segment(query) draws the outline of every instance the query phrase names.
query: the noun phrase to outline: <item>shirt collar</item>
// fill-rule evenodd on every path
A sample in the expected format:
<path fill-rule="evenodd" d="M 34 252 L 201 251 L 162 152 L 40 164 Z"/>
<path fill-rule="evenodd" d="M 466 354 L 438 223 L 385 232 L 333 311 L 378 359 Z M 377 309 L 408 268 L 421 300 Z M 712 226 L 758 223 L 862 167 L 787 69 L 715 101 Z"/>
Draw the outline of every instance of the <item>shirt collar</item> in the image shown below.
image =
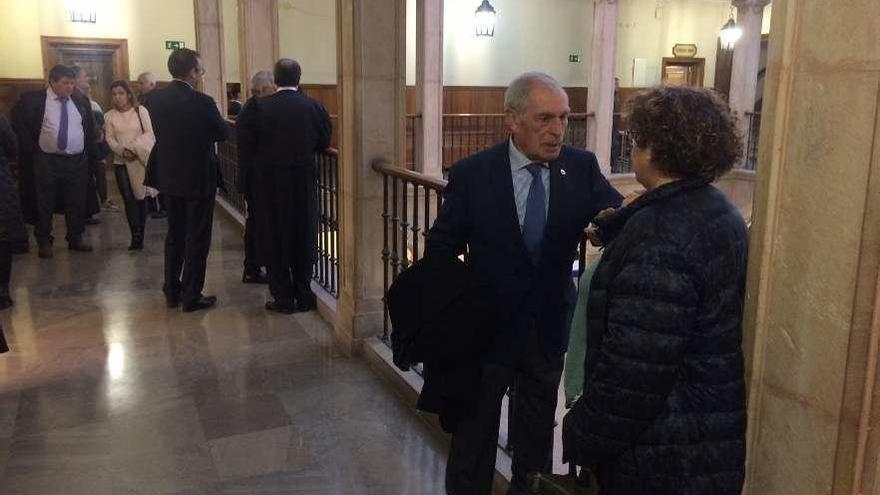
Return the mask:
<path fill-rule="evenodd" d="M 545 167 L 547 167 L 547 163 L 543 162 L 535 162 L 522 153 L 516 146 L 512 137 L 509 140 L 509 153 L 511 169 L 512 172 L 516 172 L 533 163 L 539 163 Z"/>
<path fill-rule="evenodd" d="M 59 97 L 54 91 L 51 86 L 47 86 L 47 95 L 50 100 L 54 101 L 58 99 Z"/>
<path fill-rule="evenodd" d="M 190 87 L 194 89 L 195 89 L 194 86 L 187 81 L 181 79 L 175 78 L 172 80 L 175 81 L 185 84 Z"/>
<path fill-rule="evenodd" d="M 299 87 L 297 86 L 282 86 L 277 88 L 277 92 L 284 91 L 299 91 Z"/>

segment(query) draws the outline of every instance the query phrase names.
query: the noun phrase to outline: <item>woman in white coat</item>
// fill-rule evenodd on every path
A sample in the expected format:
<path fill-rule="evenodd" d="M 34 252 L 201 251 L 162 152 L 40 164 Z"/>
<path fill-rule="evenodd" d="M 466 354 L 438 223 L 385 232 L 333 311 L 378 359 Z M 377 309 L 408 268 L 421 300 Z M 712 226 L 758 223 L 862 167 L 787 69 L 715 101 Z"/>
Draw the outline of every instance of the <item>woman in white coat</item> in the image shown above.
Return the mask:
<path fill-rule="evenodd" d="M 143 250 L 144 233 L 146 220 L 146 208 L 145 199 L 147 192 L 144 182 L 149 155 L 155 143 L 155 138 L 149 113 L 145 107 L 139 105 L 128 83 L 122 80 L 111 83 L 111 93 L 113 109 L 106 113 L 106 140 L 113 153 L 114 172 L 118 186 L 124 202 L 125 210 L 132 236 L 129 250 Z"/>

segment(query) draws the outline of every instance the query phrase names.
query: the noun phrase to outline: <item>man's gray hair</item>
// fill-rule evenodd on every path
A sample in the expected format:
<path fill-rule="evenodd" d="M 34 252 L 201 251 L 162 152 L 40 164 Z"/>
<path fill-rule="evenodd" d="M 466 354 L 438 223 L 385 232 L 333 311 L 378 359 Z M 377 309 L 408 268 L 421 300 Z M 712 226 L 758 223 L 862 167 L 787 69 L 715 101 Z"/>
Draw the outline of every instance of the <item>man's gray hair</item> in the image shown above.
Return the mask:
<path fill-rule="evenodd" d="M 505 92 L 504 99 L 504 112 L 521 113 L 527 109 L 528 104 L 529 94 L 533 87 L 538 86 L 543 86 L 564 93 L 564 90 L 558 81 L 551 76 L 541 72 L 527 72 L 514 79 L 509 85 Z"/>
<path fill-rule="evenodd" d="M 262 70 L 253 75 L 251 82 L 251 90 L 254 91 L 262 88 L 265 86 L 274 84 L 274 76 L 272 71 L 266 70 Z"/>
<path fill-rule="evenodd" d="M 155 83 L 157 80 L 156 76 L 153 73 L 149 72 L 143 72 L 138 76 L 137 80 L 142 82 L 145 81 Z"/>

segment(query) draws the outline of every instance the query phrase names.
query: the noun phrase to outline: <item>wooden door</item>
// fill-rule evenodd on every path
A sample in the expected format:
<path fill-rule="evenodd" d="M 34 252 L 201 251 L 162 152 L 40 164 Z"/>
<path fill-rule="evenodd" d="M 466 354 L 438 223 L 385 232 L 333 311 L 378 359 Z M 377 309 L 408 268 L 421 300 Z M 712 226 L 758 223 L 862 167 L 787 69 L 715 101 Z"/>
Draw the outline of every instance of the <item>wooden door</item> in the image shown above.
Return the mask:
<path fill-rule="evenodd" d="M 106 112 L 110 107 L 110 96 L 109 88 L 111 83 L 116 80 L 123 80 L 130 81 L 128 62 L 127 40 L 115 39 L 95 39 L 48 37 L 42 37 L 43 47 L 44 70 L 47 76 L 49 71 L 55 64 L 76 65 L 84 68 L 90 77 L 91 95 L 92 99 L 99 103 Z"/>
<path fill-rule="evenodd" d="M 671 58 L 663 57 L 662 74 L 662 82 L 666 85 L 678 86 L 701 87 L 703 86 L 705 63 L 705 59 L 701 58 L 693 58 L 677 57 Z"/>

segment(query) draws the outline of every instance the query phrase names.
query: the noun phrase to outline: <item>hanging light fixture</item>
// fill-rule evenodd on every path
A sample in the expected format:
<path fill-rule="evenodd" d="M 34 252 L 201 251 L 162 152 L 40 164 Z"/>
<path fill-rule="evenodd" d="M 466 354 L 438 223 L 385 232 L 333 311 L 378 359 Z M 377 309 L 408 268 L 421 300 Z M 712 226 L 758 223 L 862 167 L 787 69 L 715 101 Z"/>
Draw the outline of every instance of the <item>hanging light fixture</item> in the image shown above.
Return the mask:
<path fill-rule="evenodd" d="M 70 21 L 76 23 L 96 23 L 97 19 L 97 12 L 93 1 L 89 0 L 71 0 L 69 3 L 69 7 Z"/>
<path fill-rule="evenodd" d="M 737 26 L 733 16 L 733 5 L 731 7 L 728 21 L 723 26 L 719 34 L 719 35 L 723 49 L 732 49 L 735 44 L 743 34 L 742 29 Z"/>
<path fill-rule="evenodd" d="M 488 0 L 483 0 L 479 7 L 476 9 L 475 16 L 475 32 L 477 37 L 493 37 L 495 28 L 496 12 L 493 6 L 489 2 Z"/>

